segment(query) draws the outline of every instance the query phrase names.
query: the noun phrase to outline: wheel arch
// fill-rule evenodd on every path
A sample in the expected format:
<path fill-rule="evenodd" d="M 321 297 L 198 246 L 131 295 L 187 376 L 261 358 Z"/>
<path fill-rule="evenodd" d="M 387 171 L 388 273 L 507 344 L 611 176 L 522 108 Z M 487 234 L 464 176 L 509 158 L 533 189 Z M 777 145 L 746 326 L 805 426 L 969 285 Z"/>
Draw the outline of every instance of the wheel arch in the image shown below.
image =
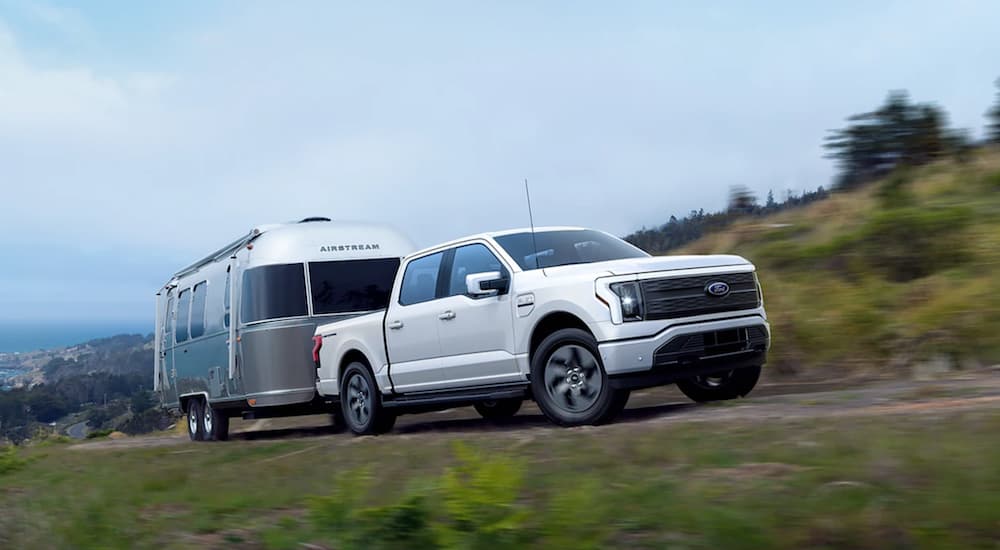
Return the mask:
<path fill-rule="evenodd" d="M 547 314 L 538 321 L 532 330 L 529 342 L 529 360 L 533 359 L 536 351 L 544 339 L 558 330 L 569 328 L 576 328 L 584 331 L 593 336 L 593 332 L 583 320 L 578 316 L 572 313 L 565 311 L 555 311 Z"/>
<path fill-rule="evenodd" d="M 343 355 L 337 367 L 336 378 L 339 387 L 345 369 L 353 362 L 359 362 L 365 365 L 372 373 L 374 378 L 374 372 L 371 362 L 363 352 L 355 348 L 352 348 Z"/>
<path fill-rule="evenodd" d="M 190 403 L 195 400 L 201 400 L 206 406 L 209 405 L 208 392 L 195 392 L 178 396 L 178 400 L 180 409 L 183 414 L 188 414 Z"/>

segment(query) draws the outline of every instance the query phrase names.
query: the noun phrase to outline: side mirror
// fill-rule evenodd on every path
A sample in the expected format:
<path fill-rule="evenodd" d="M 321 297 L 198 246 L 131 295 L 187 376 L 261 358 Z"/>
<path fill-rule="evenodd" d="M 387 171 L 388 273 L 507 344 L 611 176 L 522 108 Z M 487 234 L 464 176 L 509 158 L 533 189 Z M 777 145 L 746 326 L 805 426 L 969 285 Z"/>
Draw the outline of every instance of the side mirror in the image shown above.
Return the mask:
<path fill-rule="evenodd" d="M 467 294 L 472 297 L 482 297 L 506 294 L 509 288 L 509 278 L 505 276 L 499 271 L 487 272 L 470 274 L 466 276 Z"/>

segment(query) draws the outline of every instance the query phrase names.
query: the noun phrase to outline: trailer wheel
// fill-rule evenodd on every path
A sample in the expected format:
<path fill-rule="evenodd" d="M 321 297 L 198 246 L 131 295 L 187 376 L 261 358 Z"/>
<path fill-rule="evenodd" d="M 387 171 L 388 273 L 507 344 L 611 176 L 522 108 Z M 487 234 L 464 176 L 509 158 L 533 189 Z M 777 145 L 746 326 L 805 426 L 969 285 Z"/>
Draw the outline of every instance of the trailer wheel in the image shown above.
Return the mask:
<path fill-rule="evenodd" d="M 229 417 L 226 412 L 216 408 L 207 403 L 202 405 L 202 418 L 204 439 L 211 441 L 224 441 L 228 439 L 229 425 Z"/>
<path fill-rule="evenodd" d="M 202 404 L 200 399 L 192 399 L 189 403 L 187 413 L 189 438 L 193 441 L 204 441 L 204 434 L 202 418 Z"/>
<path fill-rule="evenodd" d="M 396 415 L 382 406 L 380 393 L 369 368 L 361 362 L 353 362 L 346 368 L 342 379 L 340 395 L 341 399 L 342 411 L 346 425 L 355 435 L 373 435 L 387 432 L 393 428 Z"/>

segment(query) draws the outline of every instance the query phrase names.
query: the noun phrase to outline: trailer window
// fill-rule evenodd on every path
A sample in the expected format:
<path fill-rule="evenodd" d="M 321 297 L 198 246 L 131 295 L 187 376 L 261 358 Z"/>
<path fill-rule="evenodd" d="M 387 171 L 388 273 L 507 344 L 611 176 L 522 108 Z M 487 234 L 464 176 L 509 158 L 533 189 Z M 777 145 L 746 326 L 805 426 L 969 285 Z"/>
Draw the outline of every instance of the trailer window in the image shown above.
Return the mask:
<path fill-rule="evenodd" d="M 309 275 L 313 304 L 314 315 L 369 311 L 382 309 L 387 306 L 392 286 L 400 261 L 394 258 L 319 262 L 309 263 Z"/>
<path fill-rule="evenodd" d="M 231 269 L 227 269 L 224 296 L 224 327 L 229 329 L 230 323 L 231 297 Z"/>
<path fill-rule="evenodd" d="M 204 281 L 197 284 L 193 287 L 193 291 L 191 310 L 190 333 L 190 338 L 197 338 L 201 336 L 205 333 L 205 317 L 207 284 Z"/>
<path fill-rule="evenodd" d="M 178 308 L 176 316 L 175 337 L 177 342 L 183 342 L 187 340 L 189 336 L 189 326 L 188 328 L 190 310 L 191 294 L 190 289 L 185 289 L 180 292 L 178 296 Z"/>
<path fill-rule="evenodd" d="M 304 264 L 283 264 L 251 268 L 244 273 L 242 287 L 242 299 L 239 308 L 241 322 L 248 323 L 262 320 L 304 316 L 308 314 L 305 285 Z"/>
<path fill-rule="evenodd" d="M 173 326 L 172 322 L 174 317 L 174 313 L 173 309 L 174 305 L 174 297 L 168 292 L 169 297 L 167 302 L 164 323 L 164 342 L 168 344 L 171 342 L 168 336 L 173 332 Z"/>

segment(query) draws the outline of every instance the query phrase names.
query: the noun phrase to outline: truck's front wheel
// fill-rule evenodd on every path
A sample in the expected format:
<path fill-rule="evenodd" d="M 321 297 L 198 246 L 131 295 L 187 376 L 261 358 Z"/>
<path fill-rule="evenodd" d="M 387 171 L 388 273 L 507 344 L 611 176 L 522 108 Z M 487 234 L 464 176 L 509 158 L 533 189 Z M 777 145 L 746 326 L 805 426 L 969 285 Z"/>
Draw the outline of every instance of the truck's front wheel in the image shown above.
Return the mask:
<path fill-rule="evenodd" d="M 341 402 L 344 420 L 348 428 L 357 435 L 371 435 L 384 433 L 392 429 L 395 422 L 395 414 L 382 407 L 381 396 L 370 370 L 367 366 L 359 362 L 353 362 L 345 369 L 341 386 Z"/>
<path fill-rule="evenodd" d="M 612 388 L 602 364 L 595 339 L 586 331 L 571 328 L 557 331 L 544 339 L 533 356 L 531 370 L 533 395 L 539 407 L 549 420 L 559 425 L 570 426 L 600 423 L 609 420 L 619 412 L 624 404 L 621 394 Z"/>

